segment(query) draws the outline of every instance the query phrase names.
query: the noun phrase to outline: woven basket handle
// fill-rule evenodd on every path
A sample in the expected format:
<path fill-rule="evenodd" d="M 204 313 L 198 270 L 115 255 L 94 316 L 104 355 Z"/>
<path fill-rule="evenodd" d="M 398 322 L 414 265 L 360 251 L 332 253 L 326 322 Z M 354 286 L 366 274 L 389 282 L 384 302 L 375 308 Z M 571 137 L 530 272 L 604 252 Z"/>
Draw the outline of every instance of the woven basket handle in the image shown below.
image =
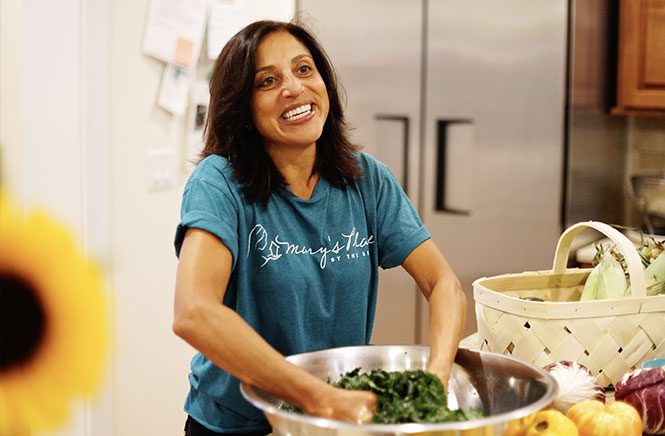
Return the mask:
<path fill-rule="evenodd" d="M 603 234 L 615 243 L 625 258 L 630 279 L 632 296 L 635 297 L 646 297 L 646 289 L 644 271 L 640 257 L 632 242 L 620 232 L 614 228 L 602 222 L 590 221 L 575 224 L 566 229 L 560 238 L 556 249 L 553 267 L 553 273 L 558 274 L 563 274 L 566 270 L 571 244 L 575 237 L 583 230 L 587 228 L 592 228 Z"/>

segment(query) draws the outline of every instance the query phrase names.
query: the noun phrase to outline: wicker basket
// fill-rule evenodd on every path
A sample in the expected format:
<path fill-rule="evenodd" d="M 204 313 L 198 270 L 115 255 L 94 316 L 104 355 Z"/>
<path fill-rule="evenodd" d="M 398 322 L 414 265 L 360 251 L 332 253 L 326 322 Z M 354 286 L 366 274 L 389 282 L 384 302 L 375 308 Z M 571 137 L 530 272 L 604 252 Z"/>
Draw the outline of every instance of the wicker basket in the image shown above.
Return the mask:
<path fill-rule="evenodd" d="M 557 246 L 552 270 L 503 275 L 478 279 L 473 284 L 480 349 L 509 355 L 540 366 L 561 360 L 576 361 L 588 367 L 603 387 L 615 384 L 622 375 L 637 368 L 646 359 L 665 356 L 665 295 L 646 296 L 644 272 L 639 255 L 632 242 L 618 231 L 604 223 L 589 221 L 573 225 L 562 234 Z M 631 282 L 632 296 L 619 299 L 586 301 L 579 301 L 584 284 L 592 269 L 566 269 L 571 242 L 585 228 L 594 228 L 614 242 L 625 257 Z M 545 301 L 532 301 L 533 297 Z"/>

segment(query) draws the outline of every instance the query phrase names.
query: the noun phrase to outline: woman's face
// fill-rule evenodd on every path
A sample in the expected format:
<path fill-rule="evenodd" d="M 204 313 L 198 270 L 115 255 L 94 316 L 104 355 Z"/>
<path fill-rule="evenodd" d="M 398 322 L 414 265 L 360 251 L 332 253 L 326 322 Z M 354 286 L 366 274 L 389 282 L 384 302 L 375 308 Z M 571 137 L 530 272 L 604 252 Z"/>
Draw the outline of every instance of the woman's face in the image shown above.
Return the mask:
<path fill-rule="evenodd" d="M 303 147 L 314 146 L 321 134 L 329 109 L 329 102 L 325 84 L 316 67 L 310 52 L 297 38 L 285 31 L 277 31 L 267 35 L 260 44 L 256 56 L 256 72 L 254 80 L 254 88 L 250 105 L 254 125 L 263 137 L 265 146 L 270 150 L 276 147 Z"/>

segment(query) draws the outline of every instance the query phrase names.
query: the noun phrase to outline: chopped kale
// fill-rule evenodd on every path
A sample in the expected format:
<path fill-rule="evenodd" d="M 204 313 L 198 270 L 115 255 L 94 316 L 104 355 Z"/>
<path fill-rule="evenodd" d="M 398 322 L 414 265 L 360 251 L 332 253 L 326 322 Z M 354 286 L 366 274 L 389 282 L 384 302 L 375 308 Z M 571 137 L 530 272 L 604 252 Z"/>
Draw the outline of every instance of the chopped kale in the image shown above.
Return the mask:
<path fill-rule="evenodd" d="M 296 406 L 285 402 L 280 405 L 280 409 L 281 409 L 294 413 L 301 414 L 305 414 L 304 410 L 301 408 Z"/>
<path fill-rule="evenodd" d="M 468 420 L 482 417 L 482 413 L 472 410 L 450 410 L 447 406 L 446 395 L 441 381 L 434 375 L 421 370 L 388 372 L 381 369 L 374 370 L 369 373 L 361 373 L 359 367 L 343 375 L 338 381 L 331 384 L 337 387 L 350 390 L 369 390 L 377 394 L 377 409 L 371 423 L 389 424 L 400 423 L 437 423 L 442 422 Z M 284 404 L 282 408 L 299 413 L 303 413 L 300 409 L 289 404 Z"/>

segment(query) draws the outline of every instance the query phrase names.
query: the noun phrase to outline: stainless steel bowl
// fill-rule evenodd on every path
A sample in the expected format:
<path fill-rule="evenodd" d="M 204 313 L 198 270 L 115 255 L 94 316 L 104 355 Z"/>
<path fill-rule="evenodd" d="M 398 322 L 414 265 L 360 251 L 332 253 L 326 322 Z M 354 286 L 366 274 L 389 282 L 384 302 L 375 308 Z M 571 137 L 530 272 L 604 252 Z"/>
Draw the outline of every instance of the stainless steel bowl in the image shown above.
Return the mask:
<path fill-rule="evenodd" d="M 449 407 L 472 408 L 483 412 L 484 418 L 468 421 L 428 424 L 356 424 L 292 413 L 279 408 L 284 401 L 246 383 L 241 383 L 241 392 L 248 401 L 264 412 L 275 433 L 284 436 L 330 436 L 337 435 L 350 436 L 391 435 L 467 435 L 500 436 L 509 420 L 520 418 L 549 405 L 557 395 L 558 387 L 555 379 L 543 370 L 525 362 L 503 355 L 460 348 L 455 359 L 450 382 Z M 395 371 L 425 369 L 429 356 L 429 347 L 420 345 L 398 346 L 373 345 L 331 349 L 289 356 L 287 359 L 323 380 L 336 380 L 342 374 L 359 367 L 364 371 L 382 368 L 387 371 Z"/>

